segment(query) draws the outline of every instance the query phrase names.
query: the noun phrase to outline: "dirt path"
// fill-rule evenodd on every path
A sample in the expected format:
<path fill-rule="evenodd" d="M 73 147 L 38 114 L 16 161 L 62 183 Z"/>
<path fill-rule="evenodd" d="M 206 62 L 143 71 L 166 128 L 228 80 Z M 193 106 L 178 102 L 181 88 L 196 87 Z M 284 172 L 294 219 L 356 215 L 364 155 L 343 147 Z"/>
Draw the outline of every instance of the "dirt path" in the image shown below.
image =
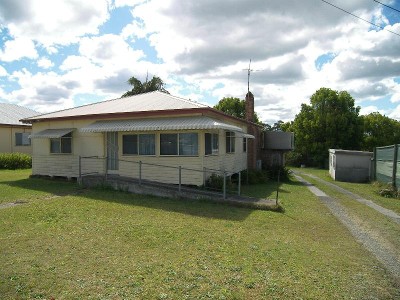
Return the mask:
<path fill-rule="evenodd" d="M 339 221 L 347 227 L 350 232 L 355 238 L 359 242 L 378 259 L 393 276 L 397 284 L 400 288 L 400 256 L 399 252 L 385 244 L 378 238 L 374 232 L 372 232 L 363 226 L 360 222 L 350 217 L 349 213 L 345 207 L 340 204 L 338 200 L 329 196 L 297 174 L 295 174 L 296 179 L 303 183 L 314 194 L 322 201 Z"/>
<path fill-rule="evenodd" d="M 338 191 L 352 198 L 357 201 L 370 207 L 382 214 L 388 217 L 398 224 L 400 224 L 400 215 L 399 215 L 393 211 L 385 208 L 377 204 L 370 200 L 368 200 L 339 186 L 337 185 L 324 180 L 316 176 L 309 174 L 302 174 L 300 175 L 305 175 L 314 179 L 337 190 Z"/>

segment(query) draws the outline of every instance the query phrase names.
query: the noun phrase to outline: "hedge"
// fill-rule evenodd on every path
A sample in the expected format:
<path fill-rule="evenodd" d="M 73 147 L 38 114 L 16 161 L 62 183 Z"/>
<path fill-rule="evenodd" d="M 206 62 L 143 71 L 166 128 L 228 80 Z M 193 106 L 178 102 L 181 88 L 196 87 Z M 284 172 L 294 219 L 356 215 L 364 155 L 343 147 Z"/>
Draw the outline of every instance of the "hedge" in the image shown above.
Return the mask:
<path fill-rule="evenodd" d="M 9 169 L 13 170 L 18 169 L 27 169 L 32 167 L 32 159 L 30 155 L 22 153 L 0 153 L 0 169 Z"/>

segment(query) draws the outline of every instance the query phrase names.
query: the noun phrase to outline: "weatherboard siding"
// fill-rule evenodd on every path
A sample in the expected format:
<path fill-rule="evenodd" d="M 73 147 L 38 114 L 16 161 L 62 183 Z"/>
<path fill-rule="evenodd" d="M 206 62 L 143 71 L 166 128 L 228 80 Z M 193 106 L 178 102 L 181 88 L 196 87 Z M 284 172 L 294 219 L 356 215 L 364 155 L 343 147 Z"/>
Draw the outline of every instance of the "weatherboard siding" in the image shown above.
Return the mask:
<path fill-rule="evenodd" d="M 15 134 L 18 133 L 28 133 L 32 132 L 30 127 L 5 125 L 7 126 L 0 126 L 0 153 L 22 153 L 31 154 L 32 152 L 32 146 L 16 146 L 16 141 Z"/>
<path fill-rule="evenodd" d="M 139 161 L 142 162 L 141 175 L 142 179 L 174 184 L 179 184 L 179 166 L 181 166 L 181 183 L 188 185 L 202 185 L 204 181 L 203 169 L 207 169 L 206 178 L 213 173 L 210 169 L 225 170 L 229 175 L 247 168 L 247 155 L 243 150 L 243 138 L 239 137 L 235 138 L 235 146 L 236 152 L 227 154 L 225 148 L 225 130 L 191 130 L 165 131 L 161 133 L 171 133 L 194 132 L 198 133 L 198 143 L 199 147 L 197 156 L 160 156 L 160 132 L 155 131 L 143 132 L 118 132 L 118 148 L 119 168 L 111 173 L 134 178 L 139 178 Z M 34 123 L 32 132 L 37 133 L 47 129 L 75 128 L 72 134 L 72 154 L 56 154 L 50 153 L 50 138 L 38 138 L 32 139 L 33 147 L 33 159 L 32 174 L 39 175 L 73 177 L 79 177 L 79 156 L 81 156 L 81 174 L 106 174 L 106 159 L 107 154 L 105 133 L 80 132 L 79 129 L 92 124 L 95 120 L 70 120 L 66 121 L 53 121 Z M 139 134 L 141 133 L 154 133 L 156 137 L 156 154 L 151 156 L 127 155 L 122 155 L 122 136 L 126 134 Z M 219 133 L 219 155 L 205 155 L 205 148 L 204 133 Z"/>

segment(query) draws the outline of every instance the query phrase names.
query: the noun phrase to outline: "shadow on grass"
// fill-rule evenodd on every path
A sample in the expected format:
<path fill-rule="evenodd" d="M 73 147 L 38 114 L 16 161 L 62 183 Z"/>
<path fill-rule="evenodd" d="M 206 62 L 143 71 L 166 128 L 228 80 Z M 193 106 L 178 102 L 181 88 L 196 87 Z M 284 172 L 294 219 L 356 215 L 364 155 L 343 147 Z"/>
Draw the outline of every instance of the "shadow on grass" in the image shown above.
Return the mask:
<path fill-rule="evenodd" d="M 99 187 L 95 188 L 90 188 L 82 197 L 97 201 L 106 201 L 111 203 L 115 203 L 132 206 L 138 206 L 153 209 L 184 214 L 199 217 L 224 220 L 241 221 L 246 219 L 254 210 L 252 209 L 236 207 L 231 206 L 225 203 L 217 203 L 210 200 L 201 199 L 199 200 L 186 199 L 164 198 L 155 196 L 134 194 L 127 192 L 113 190 L 109 188 L 104 188 Z"/>
<path fill-rule="evenodd" d="M 254 210 L 249 208 L 233 207 L 224 203 L 217 203 L 207 200 L 195 200 L 164 198 L 147 195 L 139 195 L 121 191 L 117 191 L 107 187 L 89 188 L 91 189 L 82 188 L 75 182 L 69 182 L 64 179 L 36 178 L 28 178 L 14 181 L 3 181 L 0 186 L 4 185 L 34 191 L 38 193 L 49 194 L 58 196 L 77 195 L 80 197 L 98 201 L 104 201 L 126 205 L 145 207 L 151 209 L 161 210 L 180 213 L 200 217 L 228 220 L 239 221 L 246 219 Z"/>
<path fill-rule="evenodd" d="M 11 181 L 4 181 L 0 182 L 0 190 L 2 186 L 7 186 L 14 187 L 27 190 L 31 190 L 43 193 L 47 193 L 58 196 L 61 196 L 69 194 L 74 194 L 81 189 L 76 182 L 71 181 L 67 181 L 64 179 L 54 178 L 56 179 L 31 178 L 25 178 L 27 179 L 22 179 Z"/>

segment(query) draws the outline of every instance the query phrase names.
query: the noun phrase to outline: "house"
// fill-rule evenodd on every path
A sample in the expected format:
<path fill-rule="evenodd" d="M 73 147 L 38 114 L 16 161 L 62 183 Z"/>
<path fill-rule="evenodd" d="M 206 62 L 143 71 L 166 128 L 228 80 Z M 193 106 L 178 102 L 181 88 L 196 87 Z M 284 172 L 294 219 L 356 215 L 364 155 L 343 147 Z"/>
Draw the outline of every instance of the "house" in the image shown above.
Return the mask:
<path fill-rule="evenodd" d="M 32 124 L 33 162 L 32 175 L 60 176 L 77 178 L 81 174 L 97 173 L 102 174 L 114 174 L 126 177 L 137 177 L 139 172 L 144 179 L 177 184 L 178 169 L 182 172 L 183 184 L 198 185 L 203 184 L 205 174 L 211 175 L 213 170 L 225 170 L 229 175 L 248 168 L 248 157 L 251 165 L 256 157 L 257 142 L 254 142 L 255 135 L 249 134 L 249 128 L 256 133 L 259 127 L 253 123 L 231 116 L 202 104 L 157 91 L 124 98 L 115 99 L 23 119 L 24 123 Z M 210 170 L 206 174 L 202 170 Z"/>
<path fill-rule="evenodd" d="M 347 150 L 333 149 L 329 149 L 329 174 L 334 180 L 348 182 L 366 182 L 370 180 L 372 158 L 374 157 L 372 152 L 357 151 Z"/>
<path fill-rule="evenodd" d="M 20 121 L 21 119 L 33 116 L 38 114 L 38 112 L 27 108 L 12 104 L 4 103 L 0 103 L 0 153 L 10 153 L 17 152 L 31 154 L 32 150 L 31 142 L 29 136 L 31 133 L 31 124 L 25 124 Z"/>

